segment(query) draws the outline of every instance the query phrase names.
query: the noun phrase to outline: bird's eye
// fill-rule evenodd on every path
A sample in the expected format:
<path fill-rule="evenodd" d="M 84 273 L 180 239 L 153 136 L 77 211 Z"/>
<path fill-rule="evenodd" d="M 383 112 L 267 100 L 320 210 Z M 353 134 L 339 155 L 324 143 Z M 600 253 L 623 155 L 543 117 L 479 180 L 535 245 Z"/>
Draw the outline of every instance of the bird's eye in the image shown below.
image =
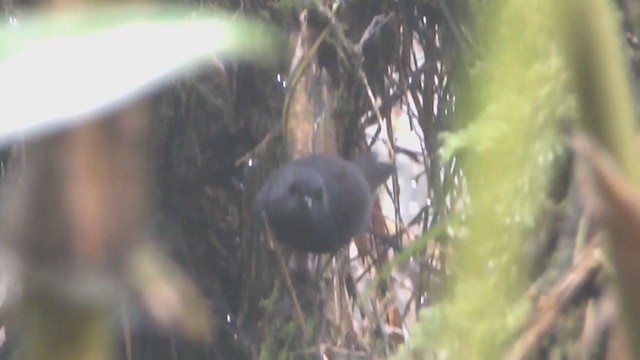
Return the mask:
<path fill-rule="evenodd" d="M 298 188 L 297 184 L 294 183 L 290 185 L 288 190 L 291 195 L 294 195 L 298 193 Z"/>

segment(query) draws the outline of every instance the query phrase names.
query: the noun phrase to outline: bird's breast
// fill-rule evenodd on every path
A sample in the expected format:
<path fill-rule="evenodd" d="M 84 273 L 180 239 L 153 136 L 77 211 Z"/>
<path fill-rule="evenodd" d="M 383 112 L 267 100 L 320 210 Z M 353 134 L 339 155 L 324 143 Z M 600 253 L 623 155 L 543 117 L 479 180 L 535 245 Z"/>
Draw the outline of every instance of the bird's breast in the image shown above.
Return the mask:
<path fill-rule="evenodd" d="M 322 253 L 330 253 L 335 252 L 350 239 L 343 232 L 340 224 L 336 223 L 334 218 L 328 215 L 312 217 L 310 213 L 303 211 L 298 211 L 285 214 L 279 213 L 269 217 L 269 224 L 276 239 L 282 244 L 294 250 L 305 252 Z"/>

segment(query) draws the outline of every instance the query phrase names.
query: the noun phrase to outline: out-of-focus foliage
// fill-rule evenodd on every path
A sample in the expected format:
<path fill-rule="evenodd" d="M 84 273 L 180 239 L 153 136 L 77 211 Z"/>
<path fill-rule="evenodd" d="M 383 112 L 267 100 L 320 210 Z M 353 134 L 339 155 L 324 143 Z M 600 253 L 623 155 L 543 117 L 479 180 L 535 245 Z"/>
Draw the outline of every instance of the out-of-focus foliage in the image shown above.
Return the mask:
<path fill-rule="evenodd" d="M 143 6 L 133 5 L 87 7 L 61 12 L 39 12 L 22 17 L 0 29 L 0 97 L 7 100 L 0 109 L 0 142 L 6 142 L 19 131 L 40 132 L 51 130 L 72 123 L 100 111 L 111 109 L 148 90 L 177 71 L 184 71 L 210 57 L 233 59 L 244 57 L 266 61 L 273 60 L 279 52 L 273 51 L 275 30 L 259 22 L 184 6 L 148 4 Z"/>
<path fill-rule="evenodd" d="M 623 42 L 619 35 L 619 16 L 613 2 L 600 0 L 583 3 L 565 3 L 557 8 L 561 14 L 565 14 L 565 20 L 562 24 L 564 32 L 568 57 L 571 66 L 576 70 L 572 80 L 580 98 L 580 106 L 584 115 L 582 124 L 587 132 L 599 140 L 621 164 L 625 172 L 635 181 L 640 181 L 640 172 L 637 165 L 637 155 L 635 151 L 629 151 L 634 147 L 637 112 L 631 99 L 631 82 L 628 69 L 627 54 L 622 51 Z M 586 21 L 590 26 L 583 25 Z"/>
<path fill-rule="evenodd" d="M 457 214 L 468 219 L 463 227 L 453 226 L 453 282 L 448 299 L 441 304 L 422 311 L 420 321 L 414 330 L 411 346 L 400 352 L 398 358 L 408 358 L 410 352 L 424 356 L 446 356 L 452 359 L 495 359 L 500 357 L 517 327 L 522 325 L 529 306 L 520 300 L 525 286 L 526 260 L 523 256 L 523 240 L 539 219 L 554 162 L 562 149 L 558 130 L 561 123 L 575 117 L 574 99 L 567 91 L 567 73 L 557 38 L 557 22 L 554 1 L 548 0 L 522 1 L 514 0 L 474 1 L 470 12 L 473 16 L 474 47 L 466 55 L 466 62 L 457 83 L 456 118 L 462 125 L 461 130 L 446 134 L 443 157 L 460 156 L 465 176 L 468 205 Z"/>
<path fill-rule="evenodd" d="M 620 20 L 629 21 L 630 7 L 638 7 L 636 2 L 626 1 L 627 19 L 619 18 L 611 1 L 562 2 L 558 7 L 565 20 L 563 37 L 566 41 L 568 63 L 575 69 L 572 79 L 577 92 L 582 115 L 581 124 L 586 134 L 594 140 L 591 145 L 586 137 L 576 139 L 575 146 L 578 159 L 579 188 L 586 213 L 600 224 L 607 234 L 609 257 L 614 267 L 620 306 L 618 320 L 625 328 L 628 356 L 613 355 L 606 358 L 640 358 L 640 346 L 637 341 L 640 331 L 640 289 L 638 283 L 640 272 L 637 265 L 638 252 L 639 220 L 637 187 L 640 181 L 640 168 L 638 164 L 637 106 L 633 100 L 633 91 L 628 58 L 629 52 L 620 35 Z M 638 37 L 625 30 L 627 43 L 634 49 Z"/>
<path fill-rule="evenodd" d="M 149 230 L 148 195 L 147 118 L 154 118 L 153 127 L 162 126 L 161 121 L 148 112 L 152 101 L 139 101 L 172 77 L 194 73 L 196 64 L 217 65 L 219 60 L 252 58 L 257 62 L 273 60 L 279 53 L 274 46 L 275 30 L 259 22 L 191 6 L 160 5 L 156 4 L 66 7 L 64 1 L 37 12 L 20 12 L 0 29 L 0 136 L 1 152 L 11 152 L 7 147 L 21 148 L 15 174 L 3 190 L 3 229 L 4 244 L 17 260 L 15 279 L 21 286 L 16 321 L 21 321 L 19 339 L 14 340 L 13 324 L 0 350 L 9 353 L 15 340 L 19 342 L 15 357 L 29 359 L 109 359 L 115 352 L 114 311 L 122 294 L 142 309 L 165 331 L 178 333 L 195 342 L 209 340 L 216 335 L 217 318 L 211 316 L 210 302 L 202 300 L 201 289 L 148 241 L 157 235 Z M 122 327 L 129 344 L 131 326 L 127 318 Z M 133 358 L 129 345 L 126 358 Z M 4 4 L 8 9 L 14 2 L 8 1 Z M 48 135 L 34 140 L 33 135 Z M 3 321 L 1 332 L 8 331 Z"/>

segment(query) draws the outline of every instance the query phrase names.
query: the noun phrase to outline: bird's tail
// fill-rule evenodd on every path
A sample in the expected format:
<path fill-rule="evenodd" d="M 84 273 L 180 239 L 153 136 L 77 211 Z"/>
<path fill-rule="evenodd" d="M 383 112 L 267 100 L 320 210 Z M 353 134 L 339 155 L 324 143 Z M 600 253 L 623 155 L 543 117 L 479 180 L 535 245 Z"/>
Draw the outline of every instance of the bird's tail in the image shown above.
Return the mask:
<path fill-rule="evenodd" d="M 387 162 L 380 161 L 374 153 L 370 152 L 366 152 L 356 157 L 352 162 L 361 172 L 369 185 L 372 192 L 385 182 L 395 169 L 394 165 Z"/>

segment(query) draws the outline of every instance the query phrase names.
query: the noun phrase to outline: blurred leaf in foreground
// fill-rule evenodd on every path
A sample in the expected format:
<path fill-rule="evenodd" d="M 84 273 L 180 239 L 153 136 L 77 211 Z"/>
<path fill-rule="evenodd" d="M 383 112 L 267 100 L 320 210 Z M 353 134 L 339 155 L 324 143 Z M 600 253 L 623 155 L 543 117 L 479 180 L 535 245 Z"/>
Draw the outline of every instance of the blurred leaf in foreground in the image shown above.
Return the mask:
<path fill-rule="evenodd" d="M 32 134 L 50 131 L 89 118 L 99 112 L 111 109 L 152 88 L 176 73 L 214 56 L 218 59 L 231 59 L 251 57 L 255 61 L 271 61 L 280 53 L 272 48 L 276 30 L 259 22 L 216 12 L 197 10 L 188 6 L 148 5 L 90 7 L 61 12 L 41 12 L 30 14 L 19 20 L 0 29 L 0 97 L 4 105 L 0 108 L 0 145 L 23 131 Z"/>

